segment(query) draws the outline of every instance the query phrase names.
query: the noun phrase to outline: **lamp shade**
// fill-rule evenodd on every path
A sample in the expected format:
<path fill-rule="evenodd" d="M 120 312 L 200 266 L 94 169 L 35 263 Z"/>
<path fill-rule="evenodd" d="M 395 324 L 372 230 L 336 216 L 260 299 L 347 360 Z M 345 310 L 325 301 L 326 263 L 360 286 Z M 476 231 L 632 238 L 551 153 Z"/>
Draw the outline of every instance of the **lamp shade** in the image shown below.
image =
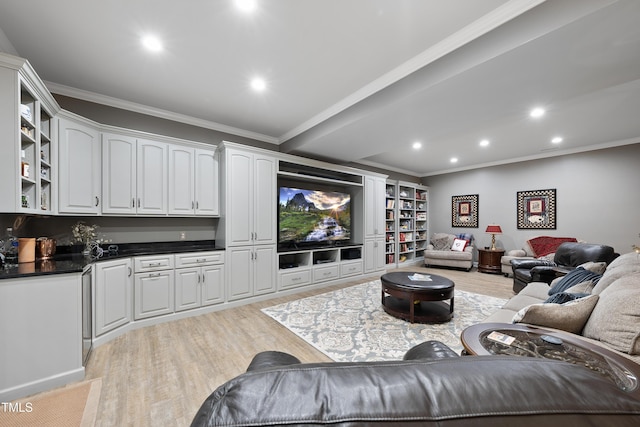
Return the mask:
<path fill-rule="evenodd" d="M 496 234 L 501 234 L 502 232 L 501 227 L 498 225 L 488 225 L 485 232 L 487 233 Z"/>

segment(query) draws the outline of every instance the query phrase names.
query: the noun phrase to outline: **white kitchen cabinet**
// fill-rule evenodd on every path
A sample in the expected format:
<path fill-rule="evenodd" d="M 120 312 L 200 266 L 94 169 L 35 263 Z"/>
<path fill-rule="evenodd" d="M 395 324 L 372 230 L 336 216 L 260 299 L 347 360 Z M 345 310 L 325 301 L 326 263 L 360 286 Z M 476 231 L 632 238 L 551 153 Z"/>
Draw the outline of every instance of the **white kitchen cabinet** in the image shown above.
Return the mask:
<path fill-rule="evenodd" d="M 224 202 L 224 216 L 221 240 L 226 247 L 259 244 L 275 244 L 277 239 L 277 203 L 276 162 L 274 158 L 261 153 L 227 147 L 224 151 L 223 180 L 222 187 L 225 191 Z"/>
<path fill-rule="evenodd" d="M 137 320 L 172 313 L 174 310 L 174 270 L 167 270 L 135 274 L 134 287 L 134 319 Z"/>
<path fill-rule="evenodd" d="M 101 146 L 100 135 L 96 127 L 86 123 L 61 117 L 59 121 L 59 139 L 58 162 L 59 166 L 58 191 L 58 212 L 64 214 L 97 215 L 101 213 Z"/>
<path fill-rule="evenodd" d="M 94 264 L 94 336 L 99 336 L 131 322 L 132 318 L 133 278 L 133 272 L 131 258 L 103 261 Z"/>
<path fill-rule="evenodd" d="M 139 256 L 134 258 L 134 299 L 133 303 L 134 311 L 134 320 L 138 320 L 171 313 L 174 311 L 174 269 L 175 259 L 173 254 L 156 254 L 158 255 Z"/>
<path fill-rule="evenodd" d="M 224 302 L 225 280 L 224 251 L 193 253 L 176 255 L 175 284 L 175 310 L 180 311 Z"/>
<path fill-rule="evenodd" d="M 102 138 L 102 163 L 103 175 L 102 188 L 104 200 L 102 212 L 108 214 L 126 214 L 165 215 L 168 211 L 168 144 L 123 135 L 103 133 Z"/>
<path fill-rule="evenodd" d="M 196 149 L 185 146 L 169 145 L 169 215 L 180 215 L 219 216 L 219 190 L 218 161 L 214 150 Z"/>
<path fill-rule="evenodd" d="M 232 301 L 259 295 L 275 292 L 276 288 L 276 245 L 257 245 L 253 246 L 233 247 L 227 249 L 227 261 L 226 265 L 228 270 L 228 300 Z"/>

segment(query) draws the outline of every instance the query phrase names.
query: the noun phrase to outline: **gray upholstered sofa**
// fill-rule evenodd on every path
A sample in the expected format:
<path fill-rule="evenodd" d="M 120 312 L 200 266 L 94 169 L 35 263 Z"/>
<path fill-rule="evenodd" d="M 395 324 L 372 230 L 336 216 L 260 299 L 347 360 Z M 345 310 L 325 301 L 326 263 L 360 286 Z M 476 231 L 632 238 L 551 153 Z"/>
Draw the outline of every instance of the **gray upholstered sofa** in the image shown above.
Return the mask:
<path fill-rule="evenodd" d="M 469 234 L 461 234 L 457 235 L 444 233 L 434 233 L 430 242 L 427 246 L 424 252 L 424 263 L 426 267 L 435 266 L 440 266 L 464 269 L 468 271 L 473 267 L 473 236 Z M 462 251 L 452 250 L 456 239 L 464 240 L 467 242 Z"/>
<path fill-rule="evenodd" d="M 513 297 L 498 311 L 487 318 L 483 322 L 511 323 L 514 319 L 521 322 L 575 333 L 618 352 L 640 364 L 640 254 L 632 252 L 620 256 L 611 262 L 600 276 L 597 272 L 605 263 L 588 263 L 581 268 L 555 280 L 550 285 L 542 282 L 532 282 Z M 551 298 L 550 291 L 554 288 L 561 291 L 555 294 L 554 300 L 579 298 L 562 304 L 544 302 Z M 563 281 L 568 288 L 562 289 Z"/>

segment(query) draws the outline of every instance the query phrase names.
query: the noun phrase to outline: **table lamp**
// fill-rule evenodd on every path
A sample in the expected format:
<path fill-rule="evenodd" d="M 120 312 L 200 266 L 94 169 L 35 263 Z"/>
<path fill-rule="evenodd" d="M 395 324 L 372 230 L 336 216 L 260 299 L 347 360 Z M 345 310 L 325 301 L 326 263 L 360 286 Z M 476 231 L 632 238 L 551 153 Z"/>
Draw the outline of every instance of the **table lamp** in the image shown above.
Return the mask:
<path fill-rule="evenodd" d="M 501 226 L 493 224 L 489 224 L 484 232 L 492 234 L 492 239 L 491 250 L 496 250 L 495 241 L 495 235 L 498 234 L 502 234 Z"/>

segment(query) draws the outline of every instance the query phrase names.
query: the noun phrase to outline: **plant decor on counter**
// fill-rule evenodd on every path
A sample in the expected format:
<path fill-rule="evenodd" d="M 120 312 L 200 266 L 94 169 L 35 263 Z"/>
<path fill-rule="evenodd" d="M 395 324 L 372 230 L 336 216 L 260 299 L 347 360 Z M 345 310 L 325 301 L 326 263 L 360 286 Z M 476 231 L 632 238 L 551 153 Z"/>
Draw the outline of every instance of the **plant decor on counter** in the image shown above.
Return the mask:
<path fill-rule="evenodd" d="M 80 242 L 84 245 L 83 254 L 88 257 L 91 253 L 92 245 L 96 240 L 97 235 L 96 230 L 99 226 L 95 225 L 86 225 L 83 221 L 79 221 L 72 226 L 72 233 L 74 238 L 76 242 Z"/>

